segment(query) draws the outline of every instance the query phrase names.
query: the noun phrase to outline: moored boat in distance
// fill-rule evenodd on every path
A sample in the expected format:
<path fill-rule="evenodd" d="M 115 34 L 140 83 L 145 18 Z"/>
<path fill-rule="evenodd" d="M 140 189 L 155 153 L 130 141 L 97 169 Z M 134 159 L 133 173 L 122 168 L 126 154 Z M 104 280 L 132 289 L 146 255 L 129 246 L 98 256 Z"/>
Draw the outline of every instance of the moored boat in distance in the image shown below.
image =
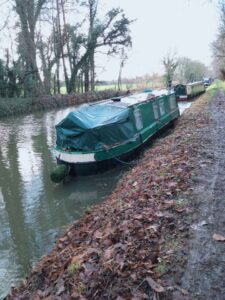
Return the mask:
<path fill-rule="evenodd" d="M 57 137 L 55 150 L 55 154 L 58 164 L 64 164 L 69 167 L 71 172 L 80 175 L 87 175 L 104 169 L 119 161 L 128 157 L 149 140 L 154 135 L 160 130 L 179 117 L 179 110 L 174 91 L 167 90 L 146 90 L 145 92 L 139 93 L 124 97 L 111 99 L 92 104 L 86 104 L 79 107 L 72 112 L 58 124 L 56 126 Z"/>
<path fill-rule="evenodd" d="M 195 82 L 187 83 L 186 85 L 182 84 L 177 84 L 174 88 L 175 94 L 178 101 L 186 101 L 191 98 L 201 94 L 205 92 L 205 88 L 204 81 L 199 81 Z"/>

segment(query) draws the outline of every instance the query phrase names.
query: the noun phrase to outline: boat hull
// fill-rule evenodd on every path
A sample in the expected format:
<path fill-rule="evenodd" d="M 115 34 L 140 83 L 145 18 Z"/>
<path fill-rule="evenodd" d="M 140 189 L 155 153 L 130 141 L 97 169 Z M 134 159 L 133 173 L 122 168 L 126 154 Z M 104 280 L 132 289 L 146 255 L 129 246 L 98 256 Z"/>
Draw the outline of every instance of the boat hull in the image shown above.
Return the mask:
<path fill-rule="evenodd" d="M 130 119 L 135 129 L 135 134 L 129 139 L 113 145 L 105 145 L 94 151 L 71 151 L 68 149 L 62 149 L 59 147 L 55 147 L 55 154 L 58 164 L 65 164 L 69 165 L 71 174 L 76 175 L 89 175 L 107 170 L 118 164 L 127 165 L 132 164 L 131 160 L 137 157 L 140 150 L 147 144 L 152 141 L 152 138 L 159 134 L 167 127 L 173 123 L 179 116 L 179 110 L 174 93 L 168 93 L 168 95 L 163 94 L 152 99 L 148 99 L 145 101 L 137 101 L 130 106 L 131 112 Z M 113 131 L 108 132 L 108 134 L 113 134 Z"/>
<path fill-rule="evenodd" d="M 70 169 L 70 175 L 75 176 L 86 176 L 94 174 L 103 172 L 109 170 L 117 165 L 127 166 L 131 166 L 135 164 L 135 159 L 137 159 L 141 152 L 143 150 L 152 143 L 155 138 L 159 136 L 169 128 L 173 126 L 174 122 L 180 115 L 176 112 L 171 120 L 163 125 L 160 129 L 155 129 L 147 139 L 142 143 L 140 135 L 136 142 L 129 145 L 123 145 L 116 148 L 103 151 L 100 153 L 93 153 L 89 156 L 83 157 L 82 162 L 72 162 L 72 157 L 68 163 L 68 159 L 63 161 L 60 151 L 55 151 L 56 158 L 58 164 L 65 164 L 69 165 Z M 85 159 L 90 160 L 85 162 Z"/>

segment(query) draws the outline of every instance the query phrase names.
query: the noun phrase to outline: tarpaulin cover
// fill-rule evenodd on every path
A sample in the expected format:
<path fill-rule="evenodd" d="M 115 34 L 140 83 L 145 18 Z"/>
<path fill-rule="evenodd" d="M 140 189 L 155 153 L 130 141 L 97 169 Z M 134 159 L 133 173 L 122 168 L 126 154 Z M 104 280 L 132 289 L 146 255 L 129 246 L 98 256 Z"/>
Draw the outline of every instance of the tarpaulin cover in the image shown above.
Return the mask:
<path fill-rule="evenodd" d="M 84 105 L 72 112 L 56 126 L 57 136 L 57 146 L 64 148 L 67 148 L 75 150 L 98 150 L 132 139 L 137 131 L 130 118 L 131 109 L 122 105 L 107 103 L 102 104 L 88 105 Z"/>

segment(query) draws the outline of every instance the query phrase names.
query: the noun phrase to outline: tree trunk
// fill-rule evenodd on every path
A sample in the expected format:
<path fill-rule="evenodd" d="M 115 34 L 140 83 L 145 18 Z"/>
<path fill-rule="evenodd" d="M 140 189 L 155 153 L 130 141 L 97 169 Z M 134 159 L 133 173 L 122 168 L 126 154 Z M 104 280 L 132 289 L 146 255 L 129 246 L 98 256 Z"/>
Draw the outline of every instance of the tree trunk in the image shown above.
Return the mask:
<path fill-rule="evenodd" d="M 40 56 L 41 58 L 43 71 L 44 79 L 43 86 L 44 84 L 44 92 L 47 94 L 51 94 L 51 72 L 52 68 L 50 63 L 46 58 L 44 54 L 44 51 L 42 38 L 41 37 L 38 44 L 39 44 L 38 50 L 39 48 Z"/>
<path fill-rule="evenodd" d="M 62 57 L 63 66 L 65 81 L 67 93 L 68 93 L 69 87 L 69 80 L 66 66 L 65 59 L 64 48 L 64 44 L 62 35 L 61 28 L 60 13 L 59 0 L 57 0 L 57 13 L 58 25 L 58 29 L 60 41 L 60 45 Z"/>
<path fill-rule="evenodd" d="M 95 63 L 94 56 L 94 52 L 93 50 L 90 56 L 90 77 L 91 91 L 94 91 L 95 89 Z"/>
<path fill-rule="evenodd" d="M 69 62 L 70 70 L 70 74 L 72 71 L 72 57 L 70 49 L 69 42 L 68 32 L 66 28 L 66 20 L 65 11 L 64 4 L 63 0 L 61 0 L 61 6 L 62 10 L 63 22 L 65 33 L 65 37 L 66 43 L 67 53 Z M 68 81 L 69 83 L 69 80 Z"/>
<path fill-rule="evenodd" d="M 87 61 L 84 68 L 84 84 L 85 92 L 88 92 L 89 90 L 89 85 L 90 81 L 89 76 L 89 60 L 87 60 Z"/>
<path fill-rule="evenodd" d="M 117 86 L 119 92 L 121 90 L 122 78 L 122 74 L 123 62 L 121 62 L 120 67 L 118 79 L 118 83 Z"/>
<path fill-rule="evenodd" d="M 38 0 L 35 6 L 34 0 L 30 0 L 29 2 L 20 0 L 15 0 L 16 7 L 16 11 L 18 14 L 20 20 L 22 36 L 23 38 L 25 59 L 29 75 L 32 80 L 32 84 L 29 88 L 33 95 L 38 95 L 42 92 L 43 88 L 43 84 L 38 70 L 36 58 L 35 32 L 36 24 L 42 8 L 46 1 L 42 0 Z"/>
<path fill-rule="evenodd" d="M 57 89 L 57 93 L 60 94 L 60 86 L 59 71 L 59 61 L 57 64 L 56 71 L 56 75 Z"/>
<path fill-rule="evenodd" d="M 56 84 L 56 74 L 54 74 L 53 81 L 53 93 L 55 96 L 56 92 L 56 87 L 57 89 Z"/>
<path fill-rule="evenodd" d="M 87 64 L 87 62 L 89 55 L 89 50 L 87 50 L 83 56 L 81 58 L 78 63 L 73 62 L 73 67 L 70 80 L 69 83 L 69 91 L 68 91 L 69 93 L 73 92 L 75 88 L 75 84 L 77 77 L 78 72 L 81 68 Z"/>

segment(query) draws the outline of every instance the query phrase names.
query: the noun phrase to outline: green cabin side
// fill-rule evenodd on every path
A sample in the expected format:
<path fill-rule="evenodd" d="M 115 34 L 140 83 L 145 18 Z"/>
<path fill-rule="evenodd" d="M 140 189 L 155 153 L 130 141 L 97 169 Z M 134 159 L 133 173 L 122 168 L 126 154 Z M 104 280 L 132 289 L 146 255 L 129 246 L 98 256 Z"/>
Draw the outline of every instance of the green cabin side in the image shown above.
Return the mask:
<path fill-rule="evenodd" d="M 104 152 L 100 151 L 96 152 L 95 157 L 96 161 L 108 159 L 118 156 L 124 153 L 127 153 L 137 148 L 145 142 L 151 137 L 164 127 L 175 119 L 179 117 L 179 109 L 174 92 L 168 95 L 164 95 L 154 99 L 148 100 L 144 102 L 136 104 L 132 106 L 133 114 L 131 114 L 131 119 L 137 130 L 137 133 L 132 141 L 126 142 L 118 146 L 111 148 Z"/>
<path fill-rule="evenodd" d="M 144 142 L 148 139 L 167 124 L 179 116 L 179 111 L 175 95 L 174 93 L 162 96 L 157 98 L 134 106 L 133 110 L 134 112 L 134 120 L 137 129 L 141 136 L 142 142 Z"/>
<path fill-rule="evenodd" d="M 205 89 L 204 82 L 196 82 L 198 83 L 188 84 L 187 87 L 187 95 L 191 97 L 192 96 L 198 95 L 199 94 L 205 92 Z"/>

